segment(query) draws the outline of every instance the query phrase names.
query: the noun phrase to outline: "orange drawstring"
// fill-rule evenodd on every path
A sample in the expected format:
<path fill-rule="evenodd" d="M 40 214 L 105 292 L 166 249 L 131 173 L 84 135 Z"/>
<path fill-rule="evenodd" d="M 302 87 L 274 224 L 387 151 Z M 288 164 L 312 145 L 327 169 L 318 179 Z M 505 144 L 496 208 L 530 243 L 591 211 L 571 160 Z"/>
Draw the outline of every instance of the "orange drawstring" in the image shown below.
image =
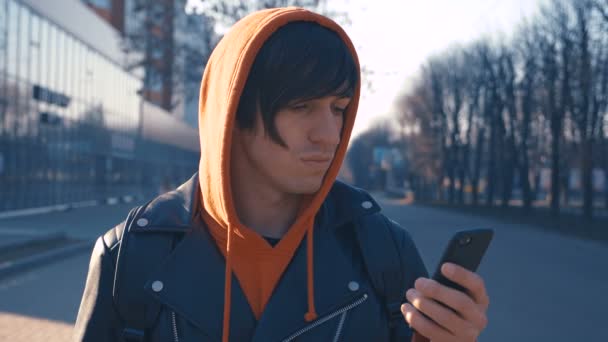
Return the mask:
<path fill-rule="evenodd" d="M 225 287 L 224 300 L 224 310 L 223 323 L 222 342 L 229 342 L 230 313 L 231 299 L 231 289 L 232 269 L 231 265 L 232 261 L 230 246 L 231 246 L 231 240 L 232 230 L 229 225 L 227 234 L 226 253 Z M 315 320 L 318 316 L 315 306 L 314 299 L 314 281 L 313 244 L 313 226 L 311 225 L 307 232 L 307 287 L 308 311 L 304 317 L 307 322 Z"/>
<path fill-rule="evenodd" d="M 223 331 L 222 336 L 222 342 L 228 342 L 229 340 L 230 312 L 231 300 L 231 280 L 232 276 L 231 261 L 231 234 L 232 230 L 230 225 L 228 225 L 227 235 L 226 252 L 225 284 L 224 303 Z"/>
<path fill-rule="evenodd" d="M 307 232 L 307 279 L 308 311 L 305 315 L 305 320 L 308 322 L 315 320 L 318 316 L 316 312 L 314 301 L 313 262 L 313 225 L 310 226 Z"/>

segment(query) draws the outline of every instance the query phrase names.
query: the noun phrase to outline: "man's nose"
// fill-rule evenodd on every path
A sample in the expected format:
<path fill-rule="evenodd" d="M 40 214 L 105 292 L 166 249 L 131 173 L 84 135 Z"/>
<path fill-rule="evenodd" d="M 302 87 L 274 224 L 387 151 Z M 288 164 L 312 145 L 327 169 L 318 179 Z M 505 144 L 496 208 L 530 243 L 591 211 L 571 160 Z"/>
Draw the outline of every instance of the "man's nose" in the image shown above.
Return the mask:
<path fill-rule="evenodd" d="M 336 115 L 330 107 L 322 109 L 324 111 L 315 117 L 319 118 L 317 119 L 313 129 L 310 133 L 309 137 L 312 142 L 318 144 L 333 148 L 339 144 L 341 137 L 342 124 L 343 120 L 341 117 L 337 117 Z"/>

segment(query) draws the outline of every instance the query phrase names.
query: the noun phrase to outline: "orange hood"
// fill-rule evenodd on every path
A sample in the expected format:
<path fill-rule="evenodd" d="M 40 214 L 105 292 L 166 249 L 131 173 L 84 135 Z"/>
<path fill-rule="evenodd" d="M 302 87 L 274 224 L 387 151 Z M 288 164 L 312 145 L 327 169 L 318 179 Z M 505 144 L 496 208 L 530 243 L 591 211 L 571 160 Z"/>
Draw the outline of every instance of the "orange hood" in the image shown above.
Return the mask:
<path fill-rule="evenodd" d="M 310 21 L 315 22 L 336 32 L 343 40 L 351 51 L 358 67 L 358 60 L 353 44 L 340 26 L 328 18 L 300 8 L 286 8 L 265 10 L 254 13 L 237 22 L 228 34 L 222 39 L 213 52 L 206 67 L 200 90 L 199 115 L 199 127 L 201 150 L 201 161 L 199 167 L 200 184 L 204 206 L 213 219 L 224 226 L 243 227 L 237 217 L 232 197 L 230 177 L 230 160 L 233 128 L 241 94 L 246 82 L 251 67 L 258 52 L 266 40 L 279 28 L 288 23 L 298 21 Z M 336 178 L 344 158 L 355 119 L 361 86 L 357 85 L 351 102 L 346 113 L 341 142 L 337 150 L 334 160 L 325 177 L 324 184 L 302 216 L 310 216 L 315 214 L 329 191 Z"/>
<path fill-rule="evenodd" d="M 241 96 L 251 68 L 258 52 L 269 37 L 282 26 L 291 22 L 304 21 L 315 22 L 337 33 L 351 51 L 355 64 L 359 68 L 357 56 L 353 44 L 340 26 L 328 18 L 300 8 L 285 8 L 264 10 L 252 14 L 237 22 L 219 43 L 213 52 L 207 64 L 200 88 L 199 117 L 199 126 L 201 150 L 201 159 L 199 167 L 199 176 L 201 195 L 201 202 L 204 209 L 205 221 L 211 228 L 216 227 L 212 234 L 221 248 L 226 258 L 226 266 L 223 340 L 227 341 L 230 312 L 231 277 L 233 269 L 243 259 L 235 259 L 234 253 L 250 246 L 259 246 L 263 238 L 240 222 L 234 204 L 230 178 L 232 131 L 236 124 L 236 114 Z M 360 83 L 358 81 L 350 104 L 345 115 L 341 140 L 332 163 L 326 174 L 321 188 L 301 210 L 291 230 L 295 227 L 300 227 L 301 234 L 295 233 L 285 237 L 294 240 L 282 245 L 291 245 L 291 249 L 295 249 L 302 239 L 304 234 L 308 233 L 308 284 L 309 310 L 307 320 L 315 319 L 312 273 L 312 228 L 315 216 L 336 178 L 345 156 L 350 136 L 355 120 L 360 91 Z M 239 276 L 239 270 L 235 268 L 235 274 Z"/>

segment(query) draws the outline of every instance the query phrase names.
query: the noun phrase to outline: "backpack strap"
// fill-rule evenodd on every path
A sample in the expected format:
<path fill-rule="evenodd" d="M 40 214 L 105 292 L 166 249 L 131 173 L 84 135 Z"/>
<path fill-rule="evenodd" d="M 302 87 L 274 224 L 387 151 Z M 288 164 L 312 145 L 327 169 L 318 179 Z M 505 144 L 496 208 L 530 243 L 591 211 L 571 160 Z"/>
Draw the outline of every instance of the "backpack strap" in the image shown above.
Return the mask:
<path fill-rule="evenodd" d="M 161 310 L 160 304 L 145 293 L 144 286 L 154 270 L 171 251 L 174 244 L 174 234 L 160 233 L 136 233 L 132 231 L 135 223 L 145 206 L 141 206 L 132 209 L 122 227 L 122 231 L 116 264 L 113 288 L 113 298 L 116 309 L 124 323 L 123 336 L 124 340 L 130 342 L 140 342 L 145 341 L 147 330 L 152 327 Z"/>
<path fill-rule="evenodd" d="M 415 248 L 401 248 L 391 223 L 383 214 L 375 213 L 363 217 L 355 222 L 355 232 L 367 271 L 374 289 L 384 302 L 391 329 L 402 323 L 403 319 L 400 307 L 405 300 L 405 293 L 408 286 L 412 286 L 416 278 L 424 272 L 417 263 L 420 259 Z"/>

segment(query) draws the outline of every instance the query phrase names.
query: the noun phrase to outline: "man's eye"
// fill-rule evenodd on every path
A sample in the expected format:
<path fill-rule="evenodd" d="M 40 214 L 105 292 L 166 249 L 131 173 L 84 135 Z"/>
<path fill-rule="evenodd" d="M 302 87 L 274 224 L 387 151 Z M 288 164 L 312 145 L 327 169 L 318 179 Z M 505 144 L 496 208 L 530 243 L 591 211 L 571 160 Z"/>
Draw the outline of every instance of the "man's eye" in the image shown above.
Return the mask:
<path fill-rule="evenodd" d="M 341 114 L 345 113 L 346 109 L 347 108 L 335 107 L 334 106 L 334 110 L 338 113 Z"/>
<path fill-rule="evenodd" d="M 308 104 L 304 103 L 302 104 L 297 104 L 290 107 L 292 108 L 290 109 L 299 111 L 308 109 Z"/>

